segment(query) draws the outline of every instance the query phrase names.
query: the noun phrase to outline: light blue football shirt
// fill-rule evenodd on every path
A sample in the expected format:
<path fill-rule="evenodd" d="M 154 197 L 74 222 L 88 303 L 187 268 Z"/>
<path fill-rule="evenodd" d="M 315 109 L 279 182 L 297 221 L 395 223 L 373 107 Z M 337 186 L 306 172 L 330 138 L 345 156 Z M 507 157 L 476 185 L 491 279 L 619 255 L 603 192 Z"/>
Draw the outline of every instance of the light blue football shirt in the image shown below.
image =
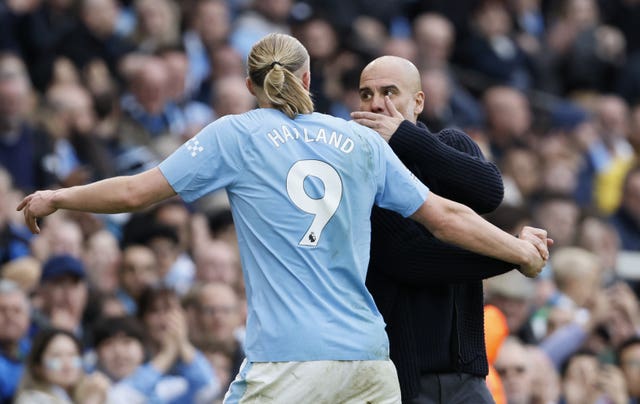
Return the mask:
<path fill-rule="evenodd" d="M 188 202 L 222 188 L 227 189 L 239 243 L 248 304 L 246 351 L 248 360 L 253 362 L 329 360 L 379 360 L 388 358 L 388 343 L 383 320 L 365 286 L 370 244 L 370 215 L 373 204 L 396 211 L 406 217 L 414 213 L 426 199 L 429 190 L 411 174 L 377 133 L 354 122 L 318 113 L 298 115 L 293 121 L 276 109 L 258 109 L 239 115 L 223 117 L 209 125 L 160 164 L 160 170 L 177 193 Z"/>

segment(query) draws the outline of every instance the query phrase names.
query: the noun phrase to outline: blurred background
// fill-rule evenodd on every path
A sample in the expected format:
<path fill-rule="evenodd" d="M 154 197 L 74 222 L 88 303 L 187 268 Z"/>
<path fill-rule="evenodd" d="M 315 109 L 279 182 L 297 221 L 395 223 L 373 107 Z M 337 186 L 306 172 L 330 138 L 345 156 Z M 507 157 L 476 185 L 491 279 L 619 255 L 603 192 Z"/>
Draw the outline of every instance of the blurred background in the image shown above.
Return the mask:
<path fill-rule="evenodd" d="M 358 81 L 363 66 L 380 55 L 397 55 L 411 60 L 419 69 L 427 102 L 420 119 L 433 132 L 457 126 L 471 136 L 502 172 L 505 188 L 504 202 L 486 218 L 514 235 L 523 224 L 544 227 L 555 241 L 550 262 L 538 279 L 528 280 L 512 272 L 486 281 L 486 301 L 501 312 L 509 329 L 494 364 L 509 403 L 637 403 L 640 396 L 640 95 L 640 0 L 305 0 L 4 0 L 0 7 L 0 399 L 6 402 L 42 375 L 27 364 L 32 345 L 76 337 L 82 367 L 63 386 L 83 392 L 72 400 L 82 402 L 91 391 L 113 401 L 126 385 L 146 399 L 152 395 L 164 403 L 219 399 L 243 359 L 244 289 L 233 223 L 224 191 L 189 205 L 177 199 L 136 214 L 104 215 L 58 212 L 42 221 L 40 236 L 30 235 L 15 208 L 25 194 L 38 189 L 82 184 L 116 175 L 133 174 L 152 167 L 214 119 L 251 110 L 257 105 L 245 87 L 245 59 L 253 43 L 272 31 L 296 36 L 310 51 L 313 97 L 317 111 L 347 118 L 359 106 Z M 177 351 L 155 383 L 141 387 L 129 380 L 164 351 Z M 189 348 L 202 360 L 194 374 L 177 365 L 194 364 Z M 42 337 L 44 331 L 52 328 L 72 333 Z M 107 375 L 107 380 L 90 379 L 96 369 Z"/>

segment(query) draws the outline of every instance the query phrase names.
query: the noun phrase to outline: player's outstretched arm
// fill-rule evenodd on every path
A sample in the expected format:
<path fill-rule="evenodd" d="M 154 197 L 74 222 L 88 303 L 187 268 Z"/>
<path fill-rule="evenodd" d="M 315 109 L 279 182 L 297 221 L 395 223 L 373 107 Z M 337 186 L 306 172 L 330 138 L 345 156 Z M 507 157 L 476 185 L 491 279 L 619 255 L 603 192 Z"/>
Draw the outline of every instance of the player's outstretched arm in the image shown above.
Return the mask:
<path fill-rule="evenodd" d="M 133 176 L 123 176 L 111 178 L 85 185 L 53 190 L 38 191 L 24 198 L 17 208 L 18 211 L 23 210 L 26 224 L 33 233 L 39 233 L 39 229 L 36 219 L 49 215 L 59 209 L 63 209 L 99 213 L 116 213 L 133 211 L 146 207 L 175 195 L 175 192 L 157 167 Z"/>
<path fill-rule="evenodd" d="M 530 237 L 525 240 L 517 238 L 505 232 L 488 222 L 466 206 L 431 193 L 426 201 L 411 217 L 425 226 L 440 240 L 457 245 L 468 250 L 515 264 L 520 266 L 520 271 L 527 276 L 536 276 L 542 269 L 549 256 L 548 247 L 553 241 L 547 239 L 546 231 L 540 229 L 536 237 Z"/>

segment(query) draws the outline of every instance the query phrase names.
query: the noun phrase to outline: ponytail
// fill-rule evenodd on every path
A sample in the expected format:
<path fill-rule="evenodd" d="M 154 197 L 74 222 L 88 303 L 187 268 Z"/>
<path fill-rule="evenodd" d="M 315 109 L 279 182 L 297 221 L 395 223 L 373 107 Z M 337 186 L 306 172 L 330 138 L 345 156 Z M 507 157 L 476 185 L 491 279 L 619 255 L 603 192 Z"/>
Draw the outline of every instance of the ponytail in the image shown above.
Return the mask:
<path fill-rule="evenodd" d="M 249 76 L 254 83 L 263 88 L 266 97 L 273 107 L 281 111 L 293 119 L 296 115 L 309 113 L 313 112 L 313 103 L 309 91 L 304 88 L 302 81 L 295 73 L 307 63 L 309 59 L 308 53 L 302 44 L 293 37 L 282 34 L 270 34 L 254 45 L 250 53 L 248 60 Z"/>

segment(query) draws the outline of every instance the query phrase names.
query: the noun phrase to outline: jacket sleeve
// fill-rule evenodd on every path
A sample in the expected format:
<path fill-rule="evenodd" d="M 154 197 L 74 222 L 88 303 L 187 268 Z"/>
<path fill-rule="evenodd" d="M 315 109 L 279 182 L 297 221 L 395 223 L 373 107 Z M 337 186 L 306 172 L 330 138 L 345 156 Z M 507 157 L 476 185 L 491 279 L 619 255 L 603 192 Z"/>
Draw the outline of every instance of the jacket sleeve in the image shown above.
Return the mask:
<path fill-rule="evenodd" d="M 392 279 L 396 282 L 418 287 L 436 282 L 451 283 L 458 283 L 481 280 L 507 272 L 517 267 L 517 265 L 470 252 L 447 243 L 441 242 L 419 224 L 410 219 L 406 219 L 394 212 L 380 208 L 374 207 L 372 215 L 372 221 L 374 228 L 372 235 L 371 254 L 371 267 L 369 273 L 373 276 L 383 275 Z"/>
<path fill-rule="evenodd" d="M 470 137 L 463 132 L 455 129 L 446 129 L 435 135 L 431 134 L 423 124 L 415 125 L 408 121 L 404 121 L 398 128 L 391 138 L 389 144 L 404 164 L 410 167 L 415 167 L 432 182 L 436 182 L 441 186 L 440 191 L 441 196 L 463 203 L 479 213 L 487 213 L 496 209 L 502 201 L 504 193 L 504 189 L 500 172 L 494 163 L 485 160 L 479 147 Z"/>

